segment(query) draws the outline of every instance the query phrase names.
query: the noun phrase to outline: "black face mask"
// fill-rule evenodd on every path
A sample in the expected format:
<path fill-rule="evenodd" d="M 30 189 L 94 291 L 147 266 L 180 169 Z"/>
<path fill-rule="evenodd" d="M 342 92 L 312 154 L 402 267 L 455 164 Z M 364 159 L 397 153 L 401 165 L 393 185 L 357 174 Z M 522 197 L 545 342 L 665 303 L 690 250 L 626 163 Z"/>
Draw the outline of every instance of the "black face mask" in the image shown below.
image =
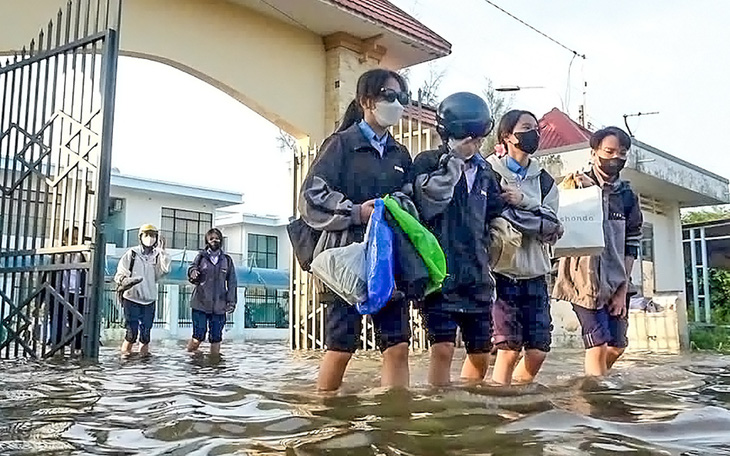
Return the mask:
<path fill-rule="evenodd" d="M 526 132 L 519 132 L 513 133 L 519 142 L 518 141 L 517 147 L 523 152 L 530 155 L 534 154 L 537 150 L 539 145 L 540 136 L 537 130 L 531 130 Z"/>
<path fill-rule="evenodd" d="M 596 164 L 599 169 L 607 176 L 614 177 L 618 176 L 622 169 L 625 167 L 626 159 L 616 158 L 607 159 L 596 156 Z"/>
<path fill-rule="evenodd" d="M 218 251 L 220 248 L 220 241 L 216 240 L 214 241 L 209 241 L 208 243 L 208 247 L 213 251 Z"/>

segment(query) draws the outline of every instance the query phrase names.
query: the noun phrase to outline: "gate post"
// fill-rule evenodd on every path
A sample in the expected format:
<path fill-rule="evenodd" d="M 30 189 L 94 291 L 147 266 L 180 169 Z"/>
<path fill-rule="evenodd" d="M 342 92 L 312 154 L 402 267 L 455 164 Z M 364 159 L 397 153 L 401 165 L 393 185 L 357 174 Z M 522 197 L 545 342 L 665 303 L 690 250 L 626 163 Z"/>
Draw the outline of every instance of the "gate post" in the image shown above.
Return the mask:
<path fill-rule="evenodd" d="M 92 251 L 93 260 L 90 283 L 92 287 L 91 311 L 89 315 L 87 343 L 84 352 L 85 357 L 98 359 L 101 318 L 101 305 L 103 301 L 104 289 L 106 236 L 106 224 L 110 195 L 111 167 L 116 86 L 116 82 L 119 48 L 118 33 L 115 27 L 110 26 L 107 32 L 107 37 L 102 58 L 102 117 L 103 121 L 98 176 L 96 219 L 96 234 Z M 121 2 L 117 14 L 121 15 Z"/>

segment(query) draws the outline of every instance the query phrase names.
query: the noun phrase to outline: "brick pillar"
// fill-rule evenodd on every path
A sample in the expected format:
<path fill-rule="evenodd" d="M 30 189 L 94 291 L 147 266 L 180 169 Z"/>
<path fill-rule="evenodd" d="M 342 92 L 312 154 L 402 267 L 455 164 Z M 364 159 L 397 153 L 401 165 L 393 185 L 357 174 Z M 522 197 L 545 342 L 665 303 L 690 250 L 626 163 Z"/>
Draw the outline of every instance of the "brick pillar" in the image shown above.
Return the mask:
<path fill-rule="evenodd" d="M 375 43 L 377 37 L 366 40 L 359 39 L 343 32 L 338 32 L 324 38 L 326 54 L 325 127 L 325 135 L 328 136 L 336 128 L 346 109 L 355 96 L 357 80 L 363 72 L 378 67 L 386 52 L 386 48 Z"/>

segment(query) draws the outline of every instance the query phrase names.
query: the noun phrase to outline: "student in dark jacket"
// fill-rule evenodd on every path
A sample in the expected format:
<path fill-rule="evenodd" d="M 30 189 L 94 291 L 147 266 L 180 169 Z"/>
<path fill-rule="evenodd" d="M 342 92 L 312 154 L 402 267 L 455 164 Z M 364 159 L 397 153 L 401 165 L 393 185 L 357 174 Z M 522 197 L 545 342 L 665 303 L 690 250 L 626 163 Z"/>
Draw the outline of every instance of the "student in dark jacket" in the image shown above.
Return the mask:
<path fill-rule="evenodd" d="M 315 251 L 315 255 L 326 249 L 363 241 L 365 230 L 374 209 L 374 200 L 400 191 L 410 192 L 408 177 L 412 162 L 410 155 L 404 146 L 396 142 L 387 129 L 398 123 L 409 100 L 406 84 L 403 78 L 395 72 L 381 69 L 365 72 L 358 80 L 355 100 L 350 104 L 337 131 L 325 141 L 310 170 L 301 189 L 299 208 L 302 218 L 308 225 L 322 233 Z M 319 390 L 335 390 L 339 388 L 348 363 L 359 344 L 362 318 L 354 306 L 349 305 L 330 291 L 323 289 L 320 298 L 326 305 L 326 321 L 325 342 L 327 351 L 320 367 L 318 386 Z M 372 316 L 377 336 L 377 343 L 383 355 L 382 385 L 407 387 L 409 380 L 408 357 L 408 345 L 410 338 L 409 312 L 404 298 L 390 301 L 379 313 Z"/>
<path fill-rule="evenodd" d="M 206 249 L 199 253 L 188 270 L 188 277 L 190 282 L 195 285 L 191 300 L 193 328 L 193 335 L 186 349 L 191 352 L 196 351 L 209 333 L 210 351 L 211 355 L 219 355 L 223 332 L 226 322 L 226 314 L 234 312 L 237 301 L 237 280 L 235 266 L 232 258 L 222 250 L 223 235 L 217 228 L 213 228 L 205 234 Z"/>
<path fill-rule="evenodd" d="M 488 248 L 490 222 L 501 213 L 504 207 L 501 190 L 491 167 L 479 153 L 483 140 L 493 128 L 493 120 L 488 106 L 479 96 L 469 93 L 458 93 L 445 98 L 437 110 L 437 129 L 444 142 L 439 149 L 421 153 L 414 161 L 414 199 L 424 222 L 438 238 L 446 256 L 448 274 L 441 292 L 428 297 L 423 306 L 423 312 L 430 341 L 432 345 L 429 380 L 433 385 L 447 385 L 450 381 L 450 367 L 453 358 L 457 327 L 460 327 L 468 356 L 462 371 L 462 378 L 481 382 L 486 374 L 492 343 L 491 305 L 494 299 L 495 284 L 491 274 Z"/>

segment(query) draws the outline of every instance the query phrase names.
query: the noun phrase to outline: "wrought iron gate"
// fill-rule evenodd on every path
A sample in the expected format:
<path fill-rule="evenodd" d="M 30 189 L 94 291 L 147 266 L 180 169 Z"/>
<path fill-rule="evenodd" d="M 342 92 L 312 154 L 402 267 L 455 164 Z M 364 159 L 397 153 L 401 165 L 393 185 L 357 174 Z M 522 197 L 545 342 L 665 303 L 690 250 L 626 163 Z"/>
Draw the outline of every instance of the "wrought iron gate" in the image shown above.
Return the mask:
<path fill-rule="evenodd" d="M 47 357 L 59 353 L 81 353 L 85 358 L 98 356 L 100 307 L 102 301 L 106 242 L 104 228 L 108 207 L 111 166 L 111 148 L 121 0 L 74 0 L 68 2 L 29 45 L 0 61 L 0 357 Z"/>

